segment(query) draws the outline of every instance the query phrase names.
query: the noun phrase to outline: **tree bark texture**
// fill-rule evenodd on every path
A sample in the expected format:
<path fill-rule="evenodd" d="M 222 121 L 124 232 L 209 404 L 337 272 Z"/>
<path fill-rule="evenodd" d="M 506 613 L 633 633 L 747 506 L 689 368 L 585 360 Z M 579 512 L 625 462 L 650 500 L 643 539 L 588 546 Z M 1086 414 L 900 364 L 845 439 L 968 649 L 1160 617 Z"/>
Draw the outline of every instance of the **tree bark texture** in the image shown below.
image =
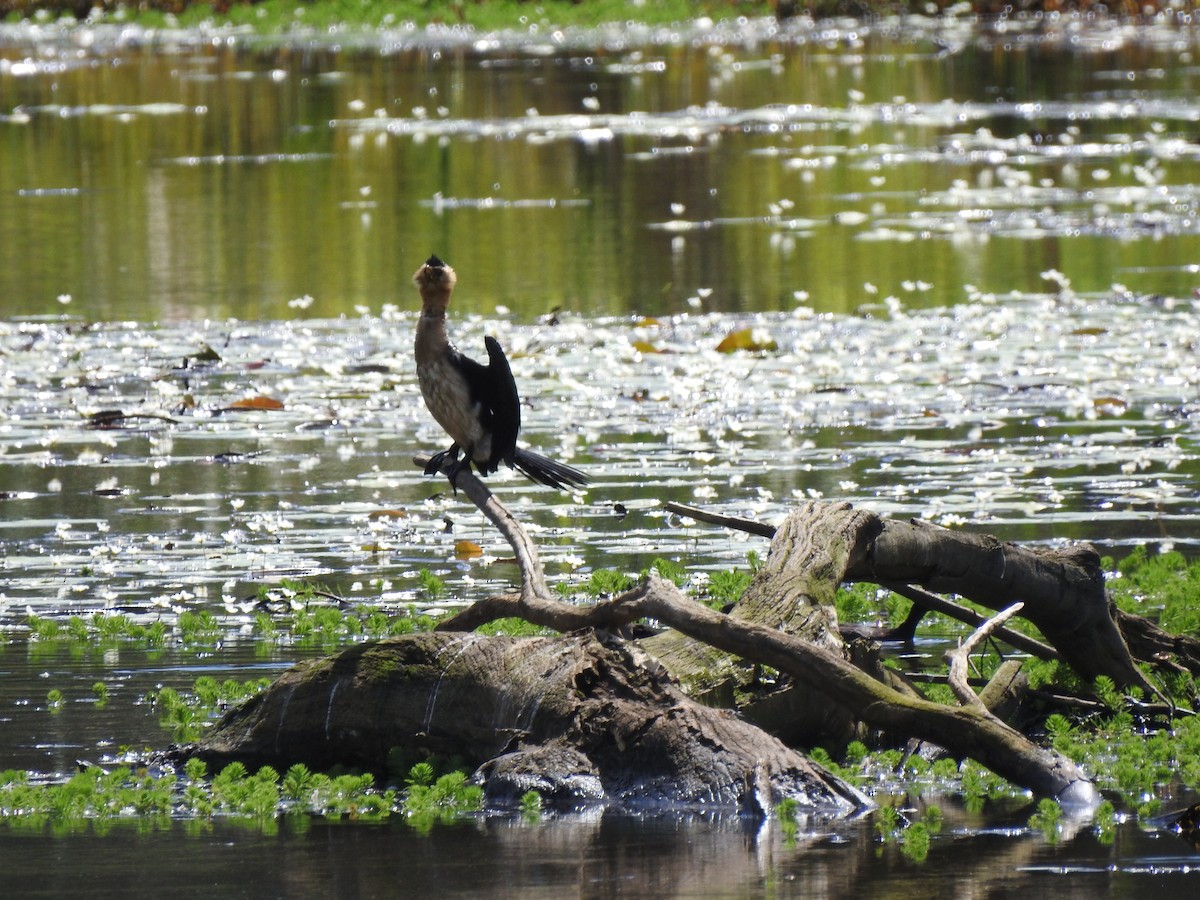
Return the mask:
<path fill-rule="evenodd" d="M 712 808 L 766 814 L 782 799 L 790 796 L 812 815 L 842 816 L 871 805 L 864 795 L 729 711 L 702 706 L 682 693 L 658 664 L 625 641 L 592 631 L 550 638 L 487 637 L 471 633 L 416 634 L 355 646 L 334 656 L 291 668 L 270 688 L 224 718 L 198 745 L 179 749 L 177 756 L 197 756 L 219 766 L 235 759 L 252 766 L 270 764 L 281 770 L 298 761 L 318 770 L 345 764 L 383 772 L 393 747 L 411 754 L 464 758 L 474 765 L 491 804 L 515 804 L 527 790 L 538 790 L 544 801 L 566 806 L 593 803 L 633 807 Z"/>

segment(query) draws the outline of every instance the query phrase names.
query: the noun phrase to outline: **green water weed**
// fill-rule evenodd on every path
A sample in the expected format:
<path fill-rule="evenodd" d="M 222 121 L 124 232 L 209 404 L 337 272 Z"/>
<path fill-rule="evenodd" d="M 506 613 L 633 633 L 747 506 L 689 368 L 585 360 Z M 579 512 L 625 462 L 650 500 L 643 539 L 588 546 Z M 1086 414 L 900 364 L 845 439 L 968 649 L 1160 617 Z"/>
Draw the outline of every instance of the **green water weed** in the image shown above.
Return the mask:
<path fill-rule="evenodd" d="M 409 774 L 402 807 L 409 822 L 420 831 L 428 831 L 435 823 L 451 821 L 465 813 L 479 810 L 483 804 L 483 789 L 471 783 L 465 773 L 458 771 L 448 772 L 435 779 L 432 765 L 426 762 L 414 765 Z"/>
<path fill-rule="evenodd" d="M 1139 545 L 1117 563 L 1110 557 L 1102 558 L 1101 565 L 1107 572 L 1116 572 L 1107 585 L 1117 605 L 1123 610 L 1157 619 L 1160 626 L 1171 633 L 1194 633 L 1200 630 L 1200 560 L 1190 561 L 1176 550 L 1152 554 L 1146 545 Z"/>
<path fill-rule="evenodd" d="M 447 588 L 443 579 L 428 569 L 420 569 L 417 574 L 421 592 L 428 602 L 435 602 L 439 600 L 446 594 Z"/>
<path fill-rule="evenodd" d="M 721 609 L 740 600 L 753 579 L 752 573 L 737 568 L 712 573 L 707 584 L 707 593 L 712 607 Z"/>
<path fill-rule="evenodd" d="M 1048 842 L 1055 842 L 1059 839 L 1063 811 L 1060 805 L 1054 800 L 1050 798 L 1043 798 L 1039 802 L 1035 813 L 1030 816 L 1029 827 L 1035 830 L 1040 830 Z"/>
<path fill-rule="evenodd" d="M 784 797 L 775 807 L 774 812 L 780 826 L 781 834 L 785 846 L 790 848 L 795 846 L 799 831 L 799 825 L 797 819 L 797 814 L 799 810 L 799 802 L 793 797 Z"/>
<path fill-rule="evenodd" d="M 530 790 L 522 794 L 519 803 L 520 814 L 522 819 L 527 822 L 532 823 L 539 821 L 542 817 L 543 803 L 541 795 L 535 790 Z"/>
<path fill-rule="evenodd" d="M 931 842 L 931 836 L 929 828 L 924 821 L 915 821 L 902 830 L 899 836 L 901 850 L 905 857 L 916 863 L 923 862 L 927 859 Z"/>
<path fill-rule="evenodd" d="M 689 576 L 685 567 L 680 562 L 659 557 L 653 560 L 649 569 L 642 573 L 643 577 L 651 570 L 655 571 L 660 577 L 672 582 L 678 587 L 682 587 L 687 581 Z"/>

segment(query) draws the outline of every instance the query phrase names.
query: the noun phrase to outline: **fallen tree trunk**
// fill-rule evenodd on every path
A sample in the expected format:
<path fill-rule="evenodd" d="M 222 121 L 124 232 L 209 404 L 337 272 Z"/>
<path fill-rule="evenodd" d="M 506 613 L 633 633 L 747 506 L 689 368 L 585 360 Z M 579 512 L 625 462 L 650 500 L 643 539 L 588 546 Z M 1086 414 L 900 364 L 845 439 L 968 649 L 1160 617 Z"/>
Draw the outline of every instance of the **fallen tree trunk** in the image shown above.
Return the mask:
<path fill-rule="evenodd" d="M 847 504 L 808 504 L 792 514 L 773 538 L 771 553 L 743 597 L 726 616 L 688 599 L 675 586 L 652 574 L 635 589 L 612 600 L 589 607 L 572 606 L 549 596 L 525 540 L 511 540 L 523 576 L 521 593 L 490 597 L 438 625 L 439 631 L 472 628 L 495 618 L 515 616 L 562 632 L 581 627 L 617 627 L 648 616 L 675 630 L 642 643 L 674 676 L 678 667 L 714 663 L 710 648 L 773 667 L 792 676 L 815 697 L 830 699 L 874 727 L 938 744 L 959 757 L 971 757 L 1010 780 L 1043 795 L 1083 804 L 1096 803 L 1096 793 L 1086 776 L 1070 759 L 1040 748 L 981 708 L 954 708 L 935 704 L 881 682 L 844 658 L 831 607 L 833 594 L 846 572 L 869 564 L 875 537 L 884 532 L 882 521 L 869 513 L 855 511 Z M 494 511 L 499 504 L 475 478 L 470 496 L 493 519 L 520 530 L 516 521 Z M 805 633 L 800 637 L 780 630 L 780 625 Z"/>
<path fill-rule="evenodd" d="M 1096 551 L 1086 544 L 1062 548 L 1027 548 L 988 536 L 940 528 L 929 523 L 888 520 L 842 503 L 807 502 L 794 510 L 773 534 L 768 564 L 777 559 L 768 575 L 772 584 L 790 585 L 804 578 L 803 595 L 819 605 L 832 604 L 832 593 L 841 582 L 869 581 L 913 598 L 912 586 L 918 585 L 932 591 L 955 594 L 998 611 L 1018 601 L 1023 603 L 1022 617 L 1036 625 L 1061 657 L 1086 681 L 1105 674 L 1120 687 L 1137 687 L 1152 694 L 1155 690 L 1138 669 L 1116 623 Z M 754 596 L 737 604 L 731 614 L 757 621 L 793 616 L 788 606 L 796 600 L 775 592 L 773 601 L 764 603 Z M 805 548 L 837 547 L 841 551 L 833 565 L 815 561 Z M 684 515 L 703 515 L 697 509 L 675 505 L 670 508 Z M 721 522 L 735 524 L 727 516 Z"/>
<path fill-rule="evenodd" d="M 392 745 L 419 752 L 456 753 L 481 763 L 477 773 L 494 798 L 511 798 L 531 786 L 569 804 L 602 797 L 605 802 L 717 803 L 764 811 L 775 798 L 794 795 L 808 808 L 847 811 L 863 798 L 748 722 L 691 701 L 676 685 L 673 677 L 703 663 L 730 680 L 738 658 L 789 674 L 806 698 L 822 698 L 874 728 L 939 745 L 958 757 L 971 757 L 1019 786 L 1078 805 L 1090 806 L 1098 800 L 1090 780 L 1068 759 L 1034 744 L 977 703 L 954 707 L 931 703 L 901 682 L 885 683 L 886 670 L 865 671 L 848 660 L 831 606 L 840 582 L 857 578 L 956 589 L 985 603 L 1022 599 L 1025 615 L 1061 640 L 1079 639 L 1100 656 L 1092 660 L 1056 644 L 1056 649 L 1091 673 L 1116 673 L 1118 684 L 1143 683 L 1108 616 L 1093 552 L 1036 552 L 939 529 L 887 521 L 844 504 L 805 504 L 774 532 L 771 551 L 744 597 L 725 615 L 687 598 L 674 585 L 652 574 L 630 592 L 584 608 L 552 597 L 534 547 L 523 527 L 466 468 L 455 480 L 512 545 L 521 574 L 520 592 L 489 597 L 439 624 L 438 633 L 370 644 L 291 671 L 266 694 L 231 714 L 188 755 L 286 765 L 291 759 L 322 767 L 338 762 L 378 767 Z M 561 638 L 515 640 L 453 634 L 508 615 L 563 632 Z M 644 617 L 674 629 L 643 641 L 643 648 L 594 629 L 618 629 Z"/>
<path fill-rule="evenodd" d="M 217 766 L 236 760 L 255 767 L 268 764 L 282 770 L 298 761 L 319 770 L 348 765 L 383 773 L 394 747 L 419 756 L 460 757 L 476 767 L 490 805 L 516 805 L 525 792 L 536 789 L 545 802 L 565 807 L 592 804 L 663 808 L 706 807 L 767 815 L 783 798 L 792 798 L 808 815 L 843 816 L 872 805 L 858 791 L 731 712 L 707 707 L 686 697 L 659 666 L 627 642 L 589 630 L 555 638 L 486 637 L 474 634 L 430 633 L 391 638 L 354 647 L 332 657 L 295 666 L 268 689 L 222 719 L 197 745 L 176 751 L 176 756 L 197 756 Z"/>
<path fill-rule="evenodd" d="M 792 676 L 808 690 L 817 692 L 856 712 L 865 722 L 894 734 L 914 736 L 943 747 L 958 757 L 970 757 L 1016 784 L 1066 803 L 1089 805 L 1098 800 L 1089 779 L 1071 760 L 1039 747 L 983 709 L 944 706 L 893 690 L 845 660 L 841 655 L 782 632 L 719 613 L 686 597 L 671 583 L 652 573 L 635 591 L 593 608 L 600 620 L 605 609 L 614 612 L 613 621 L 627 621 L 630 616 L 654 618 L 697 641 L 741 657 L 769 665 Z M 555 628 L 560 616 L 544 604 L 528 607 L 518 596 L 511 596 L 502 601 L 495 597 L 490 605 L 493 614 L 526 618 L 533 623 Z"/>

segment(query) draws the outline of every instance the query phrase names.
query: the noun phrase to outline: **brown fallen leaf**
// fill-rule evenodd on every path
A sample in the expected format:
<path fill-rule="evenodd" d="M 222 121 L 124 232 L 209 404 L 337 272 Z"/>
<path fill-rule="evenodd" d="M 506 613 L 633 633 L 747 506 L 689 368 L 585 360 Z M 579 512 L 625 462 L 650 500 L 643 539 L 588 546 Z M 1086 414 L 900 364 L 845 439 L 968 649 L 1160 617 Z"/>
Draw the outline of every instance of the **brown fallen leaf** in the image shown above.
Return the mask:
<path fill-rule="evenodd" d="M 455 558 L 462 560 L 476 558 L 482 556 L 483 551 L 481 546 L 469 540 L 458 540 L 455 545 Z"/>
<path fill-rule="evenodd" d="M 647 341 L 641 340 L 634 340 L 632 346 L 639 352 L 645 354 L 660 354 L 668 352 Z"/>
<path fill-rule="evenodd" d="M 732 331 L 717 345 L 716 350 L 722 353 L 731 353 L 737 351 L 746 351 L 757 352 L 777 350 L 777 343 L 768 336 L 759 337 L 751 327 Z"/>
<path fill-rule="evenodd" d="M 284 409 L 284 404 L 280 401 L 276 399 L 261 395 L 243 398 L 232 403 L 226 408 L 233 409 L 258 410 L 280 410 Z"/>
<path fill-rule="evenodd" d="M 1097 413 L 1104 415 L 1118 416 L 1126 412 L 1128 405 L 1126 401 L 1122 398 L 1114 396 L 1093 397 L 1093 406 Z"/>

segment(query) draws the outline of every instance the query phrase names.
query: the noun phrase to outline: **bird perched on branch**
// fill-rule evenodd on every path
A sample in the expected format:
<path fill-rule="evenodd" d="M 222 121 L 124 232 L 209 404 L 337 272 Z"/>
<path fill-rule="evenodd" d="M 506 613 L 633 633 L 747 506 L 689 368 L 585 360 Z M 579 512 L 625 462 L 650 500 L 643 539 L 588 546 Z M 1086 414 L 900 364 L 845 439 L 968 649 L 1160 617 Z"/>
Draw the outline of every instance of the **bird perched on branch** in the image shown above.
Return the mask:
<path fill-rule="evenodd" d="M 484 337 L 489 363 L 485 366 L 458 351 L 447 337 L 445 318 L 457 276 L 452 268 L 433 255 L 412 276 L 422 299 L 422 311 L 416 328 L 415 353 L 417 376 L 427 408 L 453 441 L 451 447 L 432 456 L 425 468 L 425 474 L 435 474 L 448 459 L 452 464 L 448 474 L 452 487 L 459 472 L 473 463 L 482 476 L 496 471 L 501 461 L 535 481 L 561 490 L 585 485 L 589 479 L 578 470 L 516 445 L 520 424 L 520 406 L 516 385 L 502 347 L 492 336 Z"/>

